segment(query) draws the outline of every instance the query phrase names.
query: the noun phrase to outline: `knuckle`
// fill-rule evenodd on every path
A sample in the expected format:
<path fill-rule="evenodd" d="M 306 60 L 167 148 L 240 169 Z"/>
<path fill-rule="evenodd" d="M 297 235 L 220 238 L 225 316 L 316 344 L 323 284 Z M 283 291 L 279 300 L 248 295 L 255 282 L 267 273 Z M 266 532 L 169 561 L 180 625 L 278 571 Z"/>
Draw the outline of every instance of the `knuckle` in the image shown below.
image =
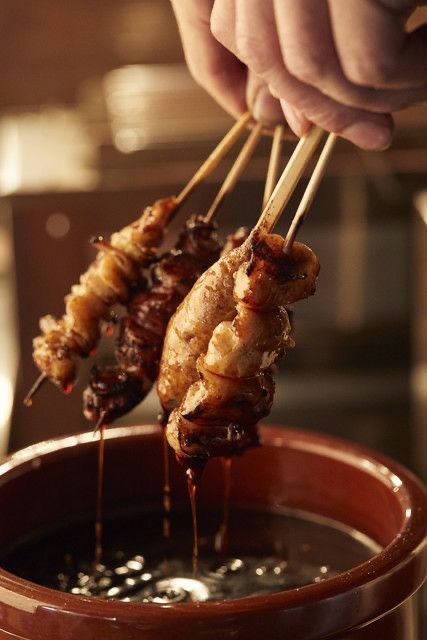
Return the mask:
<path fill-rule="evenodd" d="M 367 56 L 363 58 L 357 58 L 344 64 L 344 72 L 348 80 L 354 84 L 362 86 L 375 87 L 381 87 L 386 86 L 392 81 L 395 76 L 397 65 L 395 58 L 375 55 L 377 56 Z"/>
<path fill-rule="evenodd" d="M 345 113 L 337 111 L 337 112 L 330 114 L 324 114 L 322 119 L 323 127 L 329 131 L 338 134 L 342 133 L 349 125 L 349 117 Z"/>
<path fill-rule="evenodd" d="M 253 71 L 259 75 L 264 75 L 268 73 L 274 65 L 274 60 L 270 48 L 264 43 L 255 37 L 247 34 L 237 34 L 236 39 L 236 45 L 239 58 Z"/>
<path fill-rule="evenodd" d="M 343 109 L 320 108 L 319 107 L 312 109 L 305 109 L 304 115 L 311 121 L 328 131 L 339 134 L 349 125 L 349 114 Z"/>
<path fill-rule="evenodd" d="M 303 82 L 310 84 L 318 84 L 326 75 L 326 68 L 325 61 L 316 56 L 311 52 L 307 52 L 304 56 L 290 54 L 292 55 L 287 56 L 285 61 L 288 70 L 294 77 Z"/>
<path fill-rule="evenodd" d="M 221 44 L 227 47 L 228 43 L 228 33 L 229 31 L 220 16 L 218 16 L 217 12 L 213 11 L 210 18 L 210 30 L 215 39 Z"/>

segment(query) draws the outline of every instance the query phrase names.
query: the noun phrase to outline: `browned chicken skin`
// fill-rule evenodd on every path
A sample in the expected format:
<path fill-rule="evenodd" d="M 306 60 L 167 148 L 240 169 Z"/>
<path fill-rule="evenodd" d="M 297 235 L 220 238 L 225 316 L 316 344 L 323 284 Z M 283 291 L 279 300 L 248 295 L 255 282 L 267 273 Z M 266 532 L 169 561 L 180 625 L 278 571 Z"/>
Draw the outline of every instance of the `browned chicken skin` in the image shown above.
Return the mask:
<path fill-rule="evenodd" d="M 198 379 L 197 358 L 206 351 L 212 333 L 218 323 L 226 319 L 232 318 L 235 313 L 233 294 L 234 275 L 238 268 L 250 255 L 250 244 L 247 240 L 239 247 L 225 255 L 203 274 L 196 283 L 190 293 L 180 305 L 169 324 L 164 343 L 158 382 L 158 393 L 163 409 L 168 413 L 180 405 L 189 386 Z"/>
<path fill-rule="evenodd" d="M 178 457 L 190 465 L 213 456 L 230 456 L 258 443 L 256 423 L 270 411 L 274 392 L 272 369 L 275 361 L 284 355 L 285 348 L 292 345 L 288 315 L 284 306 L 314 294 L 320 266 L 316 257 L 310 249 L 301 243 L 295 243 L 289 255 L 283 254 L 284 240 L 280 235 L 263 235 L 254 235 L 240 247 L 221 259 L 200 278 L 169 324 L 162 360 L 158 388 L 164 409 L 171 412 L 167 428 L 168 440 Z"/>
<path fill-rule="evenodd" d="M 178 305 L 204 270 L 218 258 L 221 248 L 215 224 L 195 215 L 186 222 L 179 236 L 175 247 L 161 257 L 151 268 L 151 286 L 132 297 L 128 305 L 128 314 L 121 321 L 120 333 L 116 351 L 116 364 L 111 366 L 93 368 L 90 383 L 83 393 L 83 408 L 85 417 L 96 423 L 101 419 L 107 424 L 128 412 L 143 400 L 157 377 L 161 353 L 168 322 Z"/>
<path fill-rule="evenodd" d="M 95 244 L 100 250 L 95 260 L 81 277 L 80 282 L 72 287 L 71 292 L 65 299 L 66 308 L 61 320 L 49 315 L 41 319 L 40 324 L 42 334 L 33 340 L 33 357 L 38 368 L 55 384 L 65 390 L 73 383 L 76 373 L 76 357 L 85 357 L 95 348 L 100 336 L 100 321 L 106 318 L 110 307 L 117 302 L 126 303 L 132 290 L 136 287 L 142 288 L 144 281 L 143 269 L 150 265 L 156 256 L 156 250 L 163 238 L 167 224 L 177 205 L 174 197 L 156 201 L 151 207 L 147 207 L 138 220 L 112 235 L 109 242 L 99 239 Z"/>

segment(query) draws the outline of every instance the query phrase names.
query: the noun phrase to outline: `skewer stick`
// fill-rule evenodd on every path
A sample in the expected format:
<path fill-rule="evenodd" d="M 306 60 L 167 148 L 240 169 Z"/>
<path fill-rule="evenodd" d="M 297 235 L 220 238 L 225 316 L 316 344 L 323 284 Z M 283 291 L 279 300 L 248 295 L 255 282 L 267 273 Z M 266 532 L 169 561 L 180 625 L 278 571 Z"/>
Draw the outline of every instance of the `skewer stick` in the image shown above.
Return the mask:
<path fill-rule="evenodd" d="M 177 207 L 181 205 L 184 201 L 198 184 L 213 171 L 223 158 L 228 152 L 241 135 L 246 126 L 251 119 L 251 114 L 247 112 L 241 116 L 216 147 L 182 190 L 175 198 Z"/>
<path fill-rule="evenodd" d="M 272 144 L 264 191 L 262 208 L 265 208 L 277 182 L 279 171 L 280 160 L 283 140 L 284 126 L 282 125 L 277 125 L 275 129 Z"/>
<path fill-rule="evenodd" d="M 335 133 L 330 133 L 324 146 L 300 203 L 292 221 L 285 240 L 284 251 L 285 255 L 291 250 L 292 246 L 299 229 L 304 221 L 325 172 L 327 164 L 333 150 L 337 137 Z"/>
<path fill-rule="evenodd" d="M 274 190 L 253 231 L 261 231 L 270 233 L 279 219 L 284 208 L 288 202 L 300 179 L 305 169 L 309 163 L 323 135 L 324 131 L 318 127 L 313 127 L 305 137 L 301 138 L 294 151 Z"/>
<path fill-rule="evenodd" d="M 45 382 L 47 380 L 47 376 L 45 373 L 41 373 L 29 391 L 25 398 L 23 402 L 25 406 L 30 407 L 32 406 L 32 399 L 33 397 Z"/>
<path fill-rule="evenodd" d="M 258 123 L 252 130 L 224 181 L 209 209 L 204 219 L 207 223 L 211 220 L 227 195 L 231 192 L 241 175 L 253 154 L 262 134 L 262 124 Z"/>
<path fill-rule="evenodd" d="M 98 431 L 100 431 L 101 427 L 104 426 L 104 423 L 106 415 L 105 412 L 101 412 L 101 413 L 97 422 L 94 428 L 93 432 L 93 436 L 94 438 Z"/>

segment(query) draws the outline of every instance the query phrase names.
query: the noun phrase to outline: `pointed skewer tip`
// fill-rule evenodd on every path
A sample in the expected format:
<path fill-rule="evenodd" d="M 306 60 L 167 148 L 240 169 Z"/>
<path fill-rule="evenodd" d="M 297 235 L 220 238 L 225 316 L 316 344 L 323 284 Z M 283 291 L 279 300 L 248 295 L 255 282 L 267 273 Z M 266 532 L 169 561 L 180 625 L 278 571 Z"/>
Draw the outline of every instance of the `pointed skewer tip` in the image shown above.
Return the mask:
<path fill-rule="evenodd" d="M 93 433 L 93 437 L 95 437 L 95 436 L 102 427 L 105 426 L 104 423 L 106 415 L 105 412 L 102 412 L 94 428 Z"/>
<path fill-rule="evenodd" d="M 23 404 L 27 407 L 32 407 L 32 399 L 44 383 L 48 378 L 48 377 L 45 373 L 41 373 L 33 385 L 28 393 L 23 400 Z"/>

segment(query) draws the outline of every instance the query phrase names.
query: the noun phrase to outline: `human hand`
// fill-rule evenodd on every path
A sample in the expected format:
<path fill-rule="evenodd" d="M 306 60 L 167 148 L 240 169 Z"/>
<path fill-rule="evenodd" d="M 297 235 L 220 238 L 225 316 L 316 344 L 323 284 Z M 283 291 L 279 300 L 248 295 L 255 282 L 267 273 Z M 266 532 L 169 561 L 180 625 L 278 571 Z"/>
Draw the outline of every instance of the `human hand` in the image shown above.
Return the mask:
<path fill-rule="evenodd" d="M 427 33 L 426 25 L 410 33 L 405 32 L 405 23 L 413 8 L 420 3 L 407 0 L 260 0 L 172 0 L 180 29 L 187 61 L 195 78 L 233 115 L 238 115 L 249 106 L 258 120 L 271 124 L 280 120 L 279 103 L 271 97 L 277 96 L 288 123 L 297 135 L 303 135 L 312 123 L 334 132 L 364 148 L 379 149 L 389 145 L 393 126 L 391 112 L 427 99 Z"/>

